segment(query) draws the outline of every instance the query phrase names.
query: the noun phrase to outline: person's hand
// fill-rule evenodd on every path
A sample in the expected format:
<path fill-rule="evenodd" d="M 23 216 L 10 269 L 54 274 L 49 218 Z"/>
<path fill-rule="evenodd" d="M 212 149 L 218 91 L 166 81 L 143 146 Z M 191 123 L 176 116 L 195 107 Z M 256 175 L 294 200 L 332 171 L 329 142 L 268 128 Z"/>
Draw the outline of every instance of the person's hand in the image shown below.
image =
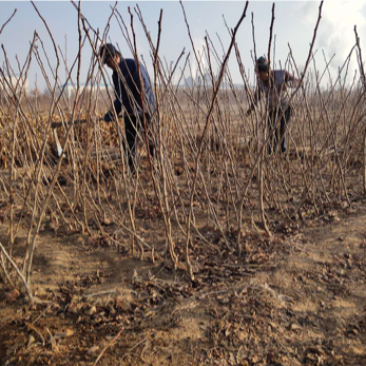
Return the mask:
<path fill-rule="evenodd" d="M 109 111 L 104 117 L 105 118 L 103 118 L 105 122 L 112 122 L 113 120 L 112 115 Z"/>

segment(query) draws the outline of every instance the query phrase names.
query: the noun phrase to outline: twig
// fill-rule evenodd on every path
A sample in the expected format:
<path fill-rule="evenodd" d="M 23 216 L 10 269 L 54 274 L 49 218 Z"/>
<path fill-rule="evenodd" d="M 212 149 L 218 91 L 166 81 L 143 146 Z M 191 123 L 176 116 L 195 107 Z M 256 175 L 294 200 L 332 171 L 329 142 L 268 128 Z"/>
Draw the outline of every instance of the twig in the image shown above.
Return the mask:
<path fill-rule="evenodd" d="M 206 134 L 211 121 L 211 117 L 216 101 L 219 89 L 222 82 L 228 60 L 232 49 L 235 43 L 236 34 L 244 18 L 245 18 L 247 9 L 249 2 L 246 3 L 243 13 L 238 22 L 232 33 L 232 39 L 229 48 L 222 64 L 218 80 L 216 84 L 216 89 L 212 98 L 211 104 L 208 113 L 206 117 L 206 121 L 204 129 L 202 134 L 201 139 L 197 152 L 195 160 L 195 164 L 193 180 L 191 188 L 189 212 L 187 222 L 187 235 L 185 247 L 185 257 L 187 265 L 187 269 L 189 273 L 191 280 L 194 280 L 194 276 L 192 267 L 190 262 L 189 253 L 189 246 L 191 238 L 191 220 L 193 212 L 193 202 L 195 193 L 195 189 L 198 172 L 199 167 L 198 166 Z"/>
<path fill-rule="evenodd" d="M 85 295 L 86 298 L 98 296 L 110 294 L 113 294 L 117 292 L 117 290 L 105 290 L 107 291 L 103 291 L 95 293 Z"/>
<path fill-rule="evenodd" d="M 17 8 L 15 8 L 13 13 L 10 17 L 3 25 L 0 30 L 0 36 L 2 32 L 5 27 L 11 20 L 15 15 L 17 11 Z"/>
<path fill-rule="evenodd" d="M 4 247 L 0 241 L 0 248 L 3 253 L 14 269 L 18 275 L 22 282 L 25 288 L 29 298 L 32 303 L 34 300 L 32 292 L 26 281 L 24 277 L 15 263 L 9 255 Z"/>
<path fill-rule="evenodd" d="M 357 28 L 355 24 L 354 29 L 358 51 L 359 59 L 359 66 L 361 77 L 362 82 L 365 93 L 366 91 L 366 78 L 365 74 L 361 48 L 360 43 L 360 39 L 357 32 Z M 363 147 L 363 158 L 364 156 L 363 162 L 364 166 L 363 171 L 363 187 L 365 197 L 366 195 L 366 127 L 364 128 Z"/>
<path fill-rule="evenodd" d="M 97 364 L 100 360 L 108 348 L 112 346 L 115 341 L 119 338 L 122 333 L 124 329 L 123 327 L 122 327 L 115 337 L 110 341 L 108 345 L 104 348 L 97 358 L 93 365 L 94 366 L 98 365 Z"/>

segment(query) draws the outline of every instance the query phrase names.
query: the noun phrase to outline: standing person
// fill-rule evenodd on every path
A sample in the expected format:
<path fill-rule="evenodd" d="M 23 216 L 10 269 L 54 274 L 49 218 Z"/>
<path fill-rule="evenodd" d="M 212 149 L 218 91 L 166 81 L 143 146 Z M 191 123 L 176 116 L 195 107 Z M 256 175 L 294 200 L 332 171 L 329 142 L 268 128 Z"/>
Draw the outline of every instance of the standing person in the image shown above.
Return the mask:
<path fill-rule="evenodd" d="M 114 120 L 114 108 L 118 117 L 124 107 L 124 113 L 123 115 L 128 149 L 125 148 L 131 173 L 135 175 L 136 169 L 136 151 L 138 143 L 138 134 L 139 130 L 144 130 L 144 126 L 142 106 L 142 99 L 140 93 L 140 80 L 136 60 L 123 58 L 112 44 L 106 44 L 101 46 L 99 53 L 103 65 L 105 64 L 114 71 L 112 77 L 115 90 L 115 98 L 114 105 L 104 117 L 104 121 L 111 122 Z M 151 113 L 153 112 L 155 102 L 150 80 L 149 76 L 144 66 L 140 64 L 140 72 L 143 85 L 142 88 L 144 100 L 144 109 L 146 125 L 149 127 L 151 120 Z M 149 151 L 152 158 L 154 157 L 154 145 L 151 136 L 151 132 L 149 132 Z"/>
<path fill-rule="evenodd" d="M 263 92 L 269 99 L 269 108 L 268 123 L 270 139 L 268 147 L 268 155 L 275 154 L 278 141 L 278 132 L 277 119 L 281 117 L 280 124 L 280 129 L 281 147 L 282 153 L 286 152 L 288 148 L 288 130 L 290 118 L 292 113 L 292 109 L 289 103 L 289 96 L 288 87 L 298 87 L 300 80 L 295 77 L 285 70 L 269 70 L 268 62 L 265 57 L 260 57 L 256 62 L 255 72 L 257 76 L 257 88 L 255 93 L 253 102 L 247 112 L 248 117 L 261 98 Z"/>

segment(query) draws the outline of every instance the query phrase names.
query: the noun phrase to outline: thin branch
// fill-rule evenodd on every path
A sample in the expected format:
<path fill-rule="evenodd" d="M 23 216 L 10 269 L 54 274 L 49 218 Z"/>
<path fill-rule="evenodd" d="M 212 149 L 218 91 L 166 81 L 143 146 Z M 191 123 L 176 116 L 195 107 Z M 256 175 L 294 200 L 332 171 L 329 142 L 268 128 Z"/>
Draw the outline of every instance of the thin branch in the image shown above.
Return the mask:
<path fill-rule="evenodd" d="M 15 8 L 13 13 L 10 17 L 3 25 L 0 30 L 0 36 L 1 34 L 3 31 L 3 30 L 6 26 L 12 19 L 15 15 L 17 11 L 17 9 Z"/>

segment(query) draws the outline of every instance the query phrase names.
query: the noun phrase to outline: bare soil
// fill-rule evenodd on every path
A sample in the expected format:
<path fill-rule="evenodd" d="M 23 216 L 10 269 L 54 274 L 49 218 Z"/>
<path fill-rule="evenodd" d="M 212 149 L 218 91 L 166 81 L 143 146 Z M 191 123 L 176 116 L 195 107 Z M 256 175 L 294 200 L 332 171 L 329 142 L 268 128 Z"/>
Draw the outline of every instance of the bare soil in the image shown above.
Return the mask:
<path fill-rule="evenodd" d="M 196 238 L 193 262 L 196 279 L 192 284 L 184 270 L 173 271 L 168 261 L 145 258 L 141 261 L 131 257 L 126 238 L 126 250 L 122 247 L 118 251 L 108 243 L 78 234 L 68 235 L 56 234 L 45 227 L 40 237 L 34 265 L 33 286 L 41 302 L 30 306 L 22 295 L 0 283 L 0 365 L 287 365 L 364 365 L 366 357 L 366 236 L 364 201 L 354 202 L 352 209 L 340 209 L 304 223 L 297 229 L 285 234 L 279 233 L 270 238 L 252 231 L 245 232 L 243 237 L 244 251 L 240 257 L 230 250 L 211 227 L 202 227 L 201 231 L 212 246 L 200 245 L 200 238 Z M 15 250 L 22 251 L 23 237 L 18 237 Z M 7 234 L 4 224 L 0 230 L 2 237 Z"/>

